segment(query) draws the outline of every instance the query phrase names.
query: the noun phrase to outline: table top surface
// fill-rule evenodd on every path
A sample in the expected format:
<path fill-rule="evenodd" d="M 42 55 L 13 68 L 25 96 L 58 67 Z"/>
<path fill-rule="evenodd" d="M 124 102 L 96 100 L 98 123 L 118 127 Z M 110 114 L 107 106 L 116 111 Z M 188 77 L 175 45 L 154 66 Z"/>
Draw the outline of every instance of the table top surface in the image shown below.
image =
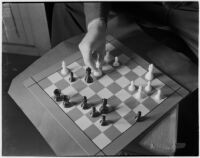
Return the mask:
<path fill-rule="evenodd" d="M 64 42 L 59 45 L 50 51 L 33 64 L 22 73 L 14 79 L 9 91 L 10 94 L 22 109 L 29 117 L 36 127 L 40 128 L 41 126 L 41 122 L 39 122 L 36 115 L 31 114 L 30 109 L 32 110 L 32 106 L 36 103 L 37 103 L 37 100 L 32 101 L 32 97 L 29 91 L 23 85 L 24 81 L 31 76 L 35 76 L 36 80 L 42 76 L 37 74 L 44 70 L 59 62 L 72 52 L 76 51 L 77 47 L 77 43 L 80 41 L 81 37 L 80 35 L 79 37 L 75 37 L 75 38 Z M 179 91 L 180 96 L 185 96 L 189 93 L 188 92 L 185 88 L 192 91 L 195 90 L 195 86 L 187 83 L 188 81 L 187 81 L 185 85 L 182 80 L 181 86 L 182 85 L 184 84 L 185 89 L 184 87 Z M 29 79 L 26 83 L 29 87 L 32 83 L 32 81 L 30 80 Z M 187 77 L 189 81 L 193 77 L 188 77 L 191 75 L 187 75 Z M 26 100 L 24 100 L 24 95 L 26 96 Z M 19 93 L 16 92 L 21 92 L 19 96 Z M 38 130 L 41 132 L 42 129 Z M 185 83 L 185 79 L 184 77 L 184 81 Z M 117 150 L 115 150 L 116 154 Z M 169 72 L 166 73 L 169 74 Z M 185 73 L 182 74 L 185 75 Z M 29 103 L 29 105 L 26 104 Z M 192 72 L 187 72 L 190 73 Z"/>

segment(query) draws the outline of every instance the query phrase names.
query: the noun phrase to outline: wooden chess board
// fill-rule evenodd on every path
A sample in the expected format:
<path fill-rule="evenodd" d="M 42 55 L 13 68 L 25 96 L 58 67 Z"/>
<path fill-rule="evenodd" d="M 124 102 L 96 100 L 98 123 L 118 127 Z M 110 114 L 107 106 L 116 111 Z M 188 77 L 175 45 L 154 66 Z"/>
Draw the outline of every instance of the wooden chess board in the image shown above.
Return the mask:
<path fill-rule="evenodd" d="M 153 73 L 154 73 L 154 78 L 151 83 L 153 90 L 149 95 L 143 91 L 143 97 L 141 100 L 137 100 L 135 96 L 136 91 L 131 92 L 127 89 L 131 81 L 134 81 L 135 85 L 145 87 L 147 83 L 144 77 L 148 69 L 149 63 L 125 47 L 115 40 L 107 41 L 106 50 L 109 51 L 112 56 L 119 56 L 120 67 L 112 67 L 112 63 L 103 70 L 103 76 L 99 78 L 94 77 L 94 83 L 88 84 L 84 81 L 85 71 L 85 66 L 82 58 L 80 52 L 78 52 L 68 58 L 64 59 L 68 67 L 74 74 L 76 81 L 71 83 L 69 80 L 69 75 L 63 76 L 61 73 L 61 61 L 58 63 L 36 75 L 32 76 L 25 81 L 24 84 L 32 94 L 49 112 L 62 128 L 64 130 L 65 130 L 87 155 L 115 155 L 129 143 L 146 130 L 157 121 L 178 103 L 183 98 L 181 92 L 185 90 L 177 83 L 163 73 L 155 66 Z M 110 122 L 107 126 L 101 126 L 100 123 L 101 116 L 94 118 L 90 116 L 91 109 L 83 110 L 80 106 L 83 96 L 87 96 L 89 105 L 99 108 L 102 103 L 102 98 L 108 99 L 108 106 L 115 109 L 106 115 L 106 119 Z M 61 89 L 62 94 L 70 96 L 70 101 L 74 105 L 66 109 L 62 102 L 55 102 L 53 91 L 56 89 Z M 154 98 L 157 88 L 162 90 L 163 99 L 158 102 Z M 134 119 L 138 111 L 141 111 L 144 119 L 140 122 L 136 122 Z"/>

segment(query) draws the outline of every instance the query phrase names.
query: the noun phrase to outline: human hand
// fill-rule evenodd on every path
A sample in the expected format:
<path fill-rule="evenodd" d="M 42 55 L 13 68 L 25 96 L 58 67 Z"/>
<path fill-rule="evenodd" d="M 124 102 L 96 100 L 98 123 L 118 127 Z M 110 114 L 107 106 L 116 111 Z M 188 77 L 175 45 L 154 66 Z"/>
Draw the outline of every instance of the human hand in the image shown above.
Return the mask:
<path fill-rule="evenodd" d="M 88 25 L 88 31 L 82 40 L 79 45 L 79 48 L 83 57 L 84 62 L 86 66 L 90 67 L 92 70 L 96 70 L 95 64 L 96 58 L 98 53 L 99 55 L 99 59 L 101 63 L 102 63 L 104 55 L 105 55 L 106 34 L 106 26 L 105 22 L 99 19 Z"/>

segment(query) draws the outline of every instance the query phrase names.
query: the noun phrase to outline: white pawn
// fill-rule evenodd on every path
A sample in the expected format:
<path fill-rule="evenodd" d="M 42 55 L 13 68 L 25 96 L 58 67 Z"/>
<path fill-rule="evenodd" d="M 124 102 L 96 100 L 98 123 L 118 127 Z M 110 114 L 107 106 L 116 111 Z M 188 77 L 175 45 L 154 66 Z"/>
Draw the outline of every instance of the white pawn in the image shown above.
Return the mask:
<path fill-rule="evenodd" d="M 161 89 L 158 89 L 156 95 L 155 93 L 154 99 L 159 102 L 161 99 Z"/>
<path fill-rule="evenodd" d="M 152 88 L 151 85 L 151 81 L 148 81 L 147 84 L 146 88 L 145 86 L 145 90 L 147 93 L 151 92 Z"/>
<path fill-rule="evenodd" d="M 114 67 L 118 67 L 120 64 L 119 65 L 119 61 L 118 57 L 115 57 L 115 60 L 113 64 Z"/>
<path fill-rule="evenodd" d="M 65 61 L 62 61 L 62 66 L 61 73 L 62 75 L 66 75 L 68 72 L 68 68 L 67 70 Z"/>
<path fill-rule="evenodd" d="M 101 74 L 103 74 L 101 69 L 97 69 L 99 70 L 93 70 L 93 74 L 95 77 L 99 77 L 103 75 Z"/>
<path fill-rule="evenodd" d="M 141 100 L 142 96 L 142 86 L 140 85 L 136 94 L 135 93 L 135 98 L 139 100 Z"/>
<path fill-rule="evenodd" d="M 134 91 L 135 89 L 134 81 L 131 81 L 131 83 L 129 87 L 128 88 L 129 91 Z"/>
<path fill-rule="evenodd" d="M 102 68 L 101 67 L 100 59 L 98 58 L 100 58 L 98 53 L 96 64 L 95 62 L 96 66 L 96 68 L 98 69 Z"/>
<path fill-rule="evenodd" d="M 107 51 L 105 57 L 104 56 L 104 61 L 105 63 L 109 63 L 112 59 L 110 53 L 110 51 Z"/>
<path fill-rule="evenodd" d="M 154 78 L 153 73 L 153 66 L 154 68 L 153 64 L 150 64 L 148 68 L 148 72 L 146 73 L 145 78 L 146 80 L 150 81 Z"/>

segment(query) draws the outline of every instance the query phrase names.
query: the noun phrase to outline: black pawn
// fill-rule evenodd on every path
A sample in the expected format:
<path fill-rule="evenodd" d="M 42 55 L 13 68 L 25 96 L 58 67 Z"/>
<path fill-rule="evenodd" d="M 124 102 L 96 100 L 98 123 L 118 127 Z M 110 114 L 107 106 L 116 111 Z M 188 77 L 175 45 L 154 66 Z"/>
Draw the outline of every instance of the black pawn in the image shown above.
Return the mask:
<path fill-rule="evenodd" d="M 54 96 L 56 101 L 62 101 L 61 92 L 61 90 L 59 89 L 55 89 L 54 92 Z"/>
<path fill-rule="evenodd" d="M 90 117 L 98 117 L 100 113 L 97 111 L 95 106 L 93 106 L 92 109 L 92 111 L 90 115 L 92 116 Z"/>
<path fill-rule="evenodd" d="M 83 99 L 81 106 L 84 110 L 87 109 L 88 109 L 87 98 L 88 97 L 84 96 Z"/>
<path fill-rule="evenodd" d="M 73 72 L 70 72 L 70 76 L 69 80 L 70 82 L 74 82 L 75 80 L 75 78 Z"/>
<path fill-rule="evenodd" d="M 106 126 L 107 125 L 106 116 L 104 115 L 102 115 L 102 119 L 100 121 L 101 126 Z"/>
<path fill-rule="evenodd" d="M 135 117 L 135 121 L 138 122 L 141 120 L 141 113 L 142 115 L 141 111 L 138 111 L 137 115 Z"/>
<path fill-rule="evenodd" d="M 91 75 L 91 68 L 87 67 L 86 70 L 86 74 L 85 79 L 86 83 L 92 83 L 93 81 L 93 79 Z"/>
<path fill-rule="evenodd" d="M 104 98 L 103 101 L 102 106 L 101 106 L 99 111 L 100 111 L 101 114 L 107 114 L 109 111 L 109 109 L 107 105 L 107 99 Z"/>
<path fill-rule="evenodd" d="M 65 108 L 70 107 L 70 105 L 71 105 L 69 101 L 69 97 L 66 95 L 64 95 L 63 98 L 63 104 Z"/>

